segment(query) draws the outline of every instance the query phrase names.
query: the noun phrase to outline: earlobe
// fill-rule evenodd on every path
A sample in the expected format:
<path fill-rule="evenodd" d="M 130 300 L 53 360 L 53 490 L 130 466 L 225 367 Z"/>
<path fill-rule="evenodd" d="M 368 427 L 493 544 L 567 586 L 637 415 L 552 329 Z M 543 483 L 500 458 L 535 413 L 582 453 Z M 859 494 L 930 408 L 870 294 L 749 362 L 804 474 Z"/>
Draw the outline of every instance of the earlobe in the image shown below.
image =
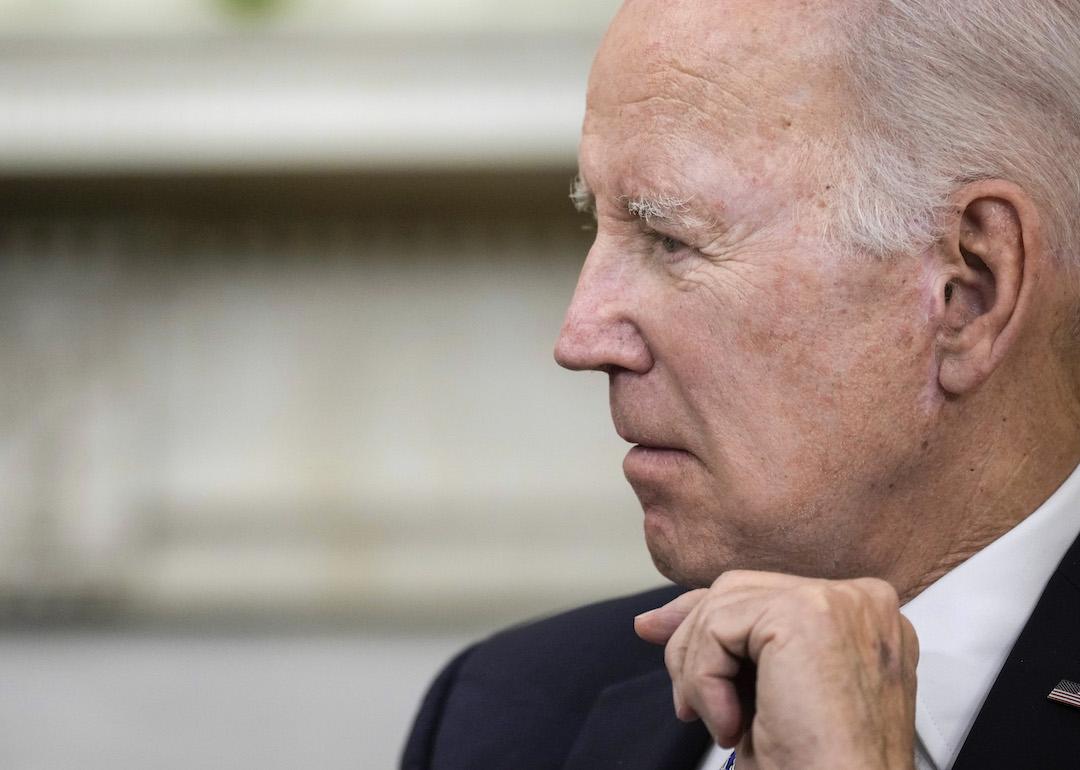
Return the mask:
<path fill-rule="evenodd" d="M 935 307 L 938 311 L 939 329 L 937 344 L 939 365 L 938 378 L 940 387 L 949 394 L 961 396 L 977 390 L 1004 360 L 1022 322 L 1025 303 L 1025 278 L 1030 270 L 1032 259 L 1042 255 L 1035 208 L 1023 190 L 1011 183 L 998 179 L 968 184 L 962 190 L 944 238 L 937 248 L 941 278 L 936 284 Z"/>

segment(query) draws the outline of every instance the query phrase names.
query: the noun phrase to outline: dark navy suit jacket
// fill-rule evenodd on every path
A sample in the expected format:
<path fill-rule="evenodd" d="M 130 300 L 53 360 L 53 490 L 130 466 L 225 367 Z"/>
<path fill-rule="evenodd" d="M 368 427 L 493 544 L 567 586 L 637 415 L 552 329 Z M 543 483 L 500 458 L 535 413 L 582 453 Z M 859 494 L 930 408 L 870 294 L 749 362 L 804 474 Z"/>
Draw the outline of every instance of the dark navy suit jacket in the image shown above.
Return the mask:
<path fill-rule="evenodd" d="M 464 651 L 445 668 L 432 685 L 420 709 L 402 757 L 402 770 L 694 770 L 708 746 L 708 735 L 700 723 L 684 724 L 675 720 L 662 648 L 641 642 L 633 633 L 632 617 L 677 597 L 681 589 L 670 587 L 586 607 L 503 632 Z M 983 770 L 992 766 L 1040 770 L 1080 770 L 1080 711 L 1047 700 L 1047 693 L 1063 678 L 1080 681 L 1080 539 L 1076 541 L 1054 574 L 1007 659 L 952 770 Z"/>

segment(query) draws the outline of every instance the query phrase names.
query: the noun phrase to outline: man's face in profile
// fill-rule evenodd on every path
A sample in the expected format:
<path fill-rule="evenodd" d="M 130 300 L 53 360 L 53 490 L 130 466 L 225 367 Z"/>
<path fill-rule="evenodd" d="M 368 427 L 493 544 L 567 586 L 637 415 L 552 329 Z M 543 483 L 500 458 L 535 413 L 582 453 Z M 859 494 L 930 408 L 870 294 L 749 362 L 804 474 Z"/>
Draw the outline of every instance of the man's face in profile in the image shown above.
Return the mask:
<path fill-rule="evenodd" d="M 610 405 L 616 431 L 632 445 L 623 468 L 644 509 L 646 540 L 661 572 L 683 584 L 706 584 L 728 568 L 768 569 L 832 577 L 878 573 L 910 535 L 910 520 L 893 516 L 927 460 L 918 432 L 935 410 L 924 299 L 926 281 L 918 256 L 888 261 L 848 253 L 827 236 L 846 181 L 834 158 L 846 97 L 834 45 L 836 34 L 818 4 L 691 1 L 630 0 L 610 28 L 592 71 L 580 154 L 581 192 L 596 207 L 597 231 L 555 353 L 565 367 L 606 371 L 610 379 Z"/>

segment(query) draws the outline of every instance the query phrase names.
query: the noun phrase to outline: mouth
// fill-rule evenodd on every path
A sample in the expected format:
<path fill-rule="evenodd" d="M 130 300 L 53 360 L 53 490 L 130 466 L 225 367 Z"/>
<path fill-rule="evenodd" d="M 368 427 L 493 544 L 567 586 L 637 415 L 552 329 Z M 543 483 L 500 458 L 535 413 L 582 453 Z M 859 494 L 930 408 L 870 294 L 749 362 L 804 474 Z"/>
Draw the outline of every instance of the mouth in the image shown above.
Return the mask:
<path fill-rule="evenodd" d="M 632 449 L 637 449 L 656 452 L 685 452 L 687 451 L 679 447 L 648 443 L 644 442 L 630 442 L 635 444 Z"/>
<path fill-rule="evenodd" d="M 684 451 L 680 447 L 665 442 L 663 438 L 657 436 L 647 435 L 646 432 L 641 432 L 619 425 L 616 421 L 615 428 L 616 432 L 625 442 L 636 446 L 633 448 L 639 448 L 651 450 L 659 450 Z"/>
<path fill-rule="evenodd" d="M 631 483 L 638 481 L 658 481 L 681 469 L 685 471 L 687 463 L 696 461 L 696 457 L 688 450 L 677 444 L 672 437 L 657 435 L 651 431 L 641 431 L 625 424 L 616 417 L 613 421 L 618 435 L 626 442 L 633 445 L 627 453 L 623 462 L 623 473 Z"/>
<path fill-rule="evenodd" d="M 644 441 L 626 440 L 634 444 L 624 458 L 623 469 L 628 479 L 636 478 L 643 479 L 665 475 L 682 467 L 689 461 L 694 459 L 692 454 L 680 447 Z"/>
<path fill-rule="evenodd" d="M 640 456 L 644 458 L 650 458 L 659 459 L 667 457 L 681 456 L 690 457 L 690 453 L 683 449 L 676 447 L 649 445 L 647 444 L 637 444 L 629 450 L 628 455 Z"/>
<path fill-rule="evenodd" d="M 664 488 L 682 478 L 690 469 L 690 464 L 694 462 L 694 457 L 685 450 L 669 447 L 661 447 L 638 444 L 629 450 L 623 460 L 622 467 L 624 475 L 637 492 L 640 489 L 655 488 L 659 485 Z"/>

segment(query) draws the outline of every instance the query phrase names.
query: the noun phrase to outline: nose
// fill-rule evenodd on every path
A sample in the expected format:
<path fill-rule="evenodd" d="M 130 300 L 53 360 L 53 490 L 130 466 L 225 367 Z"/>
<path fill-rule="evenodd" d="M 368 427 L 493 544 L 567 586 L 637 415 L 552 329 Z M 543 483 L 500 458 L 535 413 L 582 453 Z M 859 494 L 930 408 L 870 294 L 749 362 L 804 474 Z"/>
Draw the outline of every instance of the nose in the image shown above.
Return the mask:
<path fill-rule="evenodd" d="M 646 373 L 653 365 L 652 355 L 640 331 L 634 312 L 641 307 L 632 275 L 616 255 L 606 254 L 599 245 L 599 240 L 588 253 L 555 347 L 555 359 L 559 365 L 572 370 L 596 370 L 609 372 L 620 369 Z"/>

